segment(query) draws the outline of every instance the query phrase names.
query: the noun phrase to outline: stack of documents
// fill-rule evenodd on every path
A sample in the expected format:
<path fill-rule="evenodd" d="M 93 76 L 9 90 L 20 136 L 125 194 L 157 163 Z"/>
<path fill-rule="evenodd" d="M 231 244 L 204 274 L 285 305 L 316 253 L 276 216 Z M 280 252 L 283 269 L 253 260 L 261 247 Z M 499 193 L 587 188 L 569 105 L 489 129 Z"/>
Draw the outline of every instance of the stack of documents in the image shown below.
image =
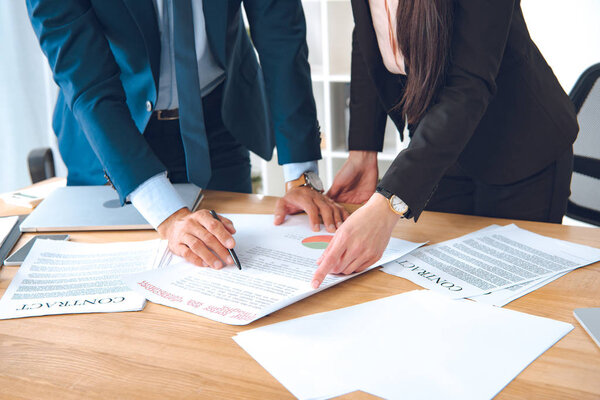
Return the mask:
<path fill-rule="evenodd" d="M 159 269 L 125 277 L 124 281 L 134 290 L 151 301 L 179 309 L 220 322 L 236 325 L 244 325 L 309 296 L 358 275 L 327 276 L 319 289 L 315 290 L 310 285 L 317 266 L 316 262 L 333 236 L 327 232 L 317 233 L 310 231 L 308 217 L 304 215 L 293 216 L 280 226 L 273 226 L 273 215 L 232 214 L 225 216 L 234 222 L 237 232 L 235 236 L 236 244 L 235 250 L 242 264 L 242 271 L 233 266 L 228 266 L 220 270 L 197 267 L 178 257 L 167 258 Z M 398 258 L 423 245 L 392 238 L 383 257 L 369 269 Z"/>
<path fill-rule="evenodd" d="M 520 228 L 513 224 L 504 227 L 494 226 L 451 240 L 422 248 L 400 259 L 385 265 L 382 271 L 405 278 L 421 286 L 455 298 L 467 298 L 497 306 L 502 306 L 552 281 L 577 268 L 600 261 L 600 249 L 589 247 L 539 235 Z"/>
<path fill-rule="evenodd" d="M 464 300 L 452 300 L 430 291 L 414 291 L 346 308 L 296 319 L 243 332 L 234 337 L 235 341 L 294 395 L 301 399 L 328 398 L 359 390 L 388 399 L 443 399 L 450 400 L 491 399 L 526 367 L 573 328 L 570 324 Z"/>
<path fill-rule="evenodd" d="M 37 240 L 8 288 L 0 300 L 0 319 L 5 319 L 35 316 L 80 313 L 135 311 L 143 309 L 145 302 L 144 297 L 131 291 L 124 283 L 121 278 L 126 275 L 156 268 L 159 264 L 165 252 L 166 244 L 158 240 L 122 243 L 93 244 L 48 240 Z"/>
<path fill-rule="evenodd" d="M 5 203 L 28 208 L 33 209 L 56 189 L 60 187 L 64 187 L 66 184 L 66 180 L 61 179 L 60 179 L 46 183 L 36 185 L 27 189 L 20 190 L 3 194 L 0 197 Z"/>

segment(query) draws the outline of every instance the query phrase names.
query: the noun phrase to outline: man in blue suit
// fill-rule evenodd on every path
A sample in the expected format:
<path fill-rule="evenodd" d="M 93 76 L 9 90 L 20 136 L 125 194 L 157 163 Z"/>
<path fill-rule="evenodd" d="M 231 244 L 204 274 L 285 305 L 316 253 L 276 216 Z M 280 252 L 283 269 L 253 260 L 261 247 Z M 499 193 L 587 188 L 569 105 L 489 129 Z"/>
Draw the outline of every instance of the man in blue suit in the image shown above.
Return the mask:
<path fill-rule="evenodd" d="M 172 251 L 197 264 L 218 268 L 231 261 L 226 248 L 234 247 L 233 226 L 229 220 L 217 224 L 205 209 L 192 214 L 173 189 L 172 182 L 192 182 L 203 188 L 251 192 L 249 150 L 269 160 L 276 145 L 287 183 L 286 196 L 277 204 L 275 224 L 282 223 L 286 213 L 308 212 L 314 229 L 318 229 L 320 217 L 329 231 L 335 231 L 347 214 L 341 207 L 324 197 L 316 171 L 316 162 L 320 157 L 320 137 L 307 59 L 306 28 L 300 0 L 247 0 L 243 2 L 251 31 L 253 46 L 244 27 L 240 0 L 28 0 L 28 10 L 34 28 L 60 89 L 54 117 L 54 126 L 61 154 L 68 168 L 68 185 L 99 185 L 109 181 L 115 188 L 122 202 L 130 200 L 168 242 Z M 260 57 L 260 67 L 256 58 L 255 47 Z"/>

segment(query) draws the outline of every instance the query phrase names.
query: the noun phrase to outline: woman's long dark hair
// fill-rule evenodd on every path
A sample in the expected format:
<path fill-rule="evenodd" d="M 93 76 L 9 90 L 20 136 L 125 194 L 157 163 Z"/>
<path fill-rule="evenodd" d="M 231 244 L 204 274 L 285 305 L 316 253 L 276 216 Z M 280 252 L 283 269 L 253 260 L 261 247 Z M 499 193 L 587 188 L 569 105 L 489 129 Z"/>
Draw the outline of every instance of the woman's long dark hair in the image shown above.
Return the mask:
<path fill-rule="evenodd" d="M 454 0 L 399 0 L 397 15 L 397 38 L 400 49 L 404 57 L 407 79 L 404 95 L 397 106 L 407 118 L 408 123 L 414 123 L 420 120 L 434 99 L 438 90 L 445 80 L 445 74 L 449 58 L 452 32 Z"/>

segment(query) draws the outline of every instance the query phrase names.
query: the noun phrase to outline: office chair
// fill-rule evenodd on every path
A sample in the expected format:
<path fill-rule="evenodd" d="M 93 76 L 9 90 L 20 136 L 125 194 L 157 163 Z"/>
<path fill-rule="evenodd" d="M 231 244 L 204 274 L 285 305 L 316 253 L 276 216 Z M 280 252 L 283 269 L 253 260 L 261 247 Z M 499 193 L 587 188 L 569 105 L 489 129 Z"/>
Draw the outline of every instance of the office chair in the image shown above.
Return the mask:
<path fill-rule="evenodd" d="M 600 226 L 600 62 L 587 69 L 580 77 L 570 93 L 570 97 L 575 107 L 580 130 L 574 145 L 574 165 L 571 186 L 571 195 L 568 201 L 566 216 L 570 218 L 598 226 Z"/>
<path fill-rule="evenodd" d="M 55 173 L 54 160 L 51 148 L 47 147 L 43 148 L 38 148 L 30 151 L 27 158 L 29 171 L 32 183 L 36 183 L 40 181 L 54 177 Z"/>

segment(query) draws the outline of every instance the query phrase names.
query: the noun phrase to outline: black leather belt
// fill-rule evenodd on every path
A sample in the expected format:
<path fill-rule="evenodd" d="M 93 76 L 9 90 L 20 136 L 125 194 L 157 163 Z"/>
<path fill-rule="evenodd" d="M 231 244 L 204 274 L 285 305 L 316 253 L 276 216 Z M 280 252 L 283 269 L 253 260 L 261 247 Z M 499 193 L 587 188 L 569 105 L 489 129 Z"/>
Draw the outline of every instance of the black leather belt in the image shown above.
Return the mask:
<path fill-rule="evenodd" d="M 157 119 L 160 120 L 174 120 L 179 119 L 179 110 L 177 109 L 174 109 L 170 110 L 157 110 L 153 113 L 155 114 Z"/>

